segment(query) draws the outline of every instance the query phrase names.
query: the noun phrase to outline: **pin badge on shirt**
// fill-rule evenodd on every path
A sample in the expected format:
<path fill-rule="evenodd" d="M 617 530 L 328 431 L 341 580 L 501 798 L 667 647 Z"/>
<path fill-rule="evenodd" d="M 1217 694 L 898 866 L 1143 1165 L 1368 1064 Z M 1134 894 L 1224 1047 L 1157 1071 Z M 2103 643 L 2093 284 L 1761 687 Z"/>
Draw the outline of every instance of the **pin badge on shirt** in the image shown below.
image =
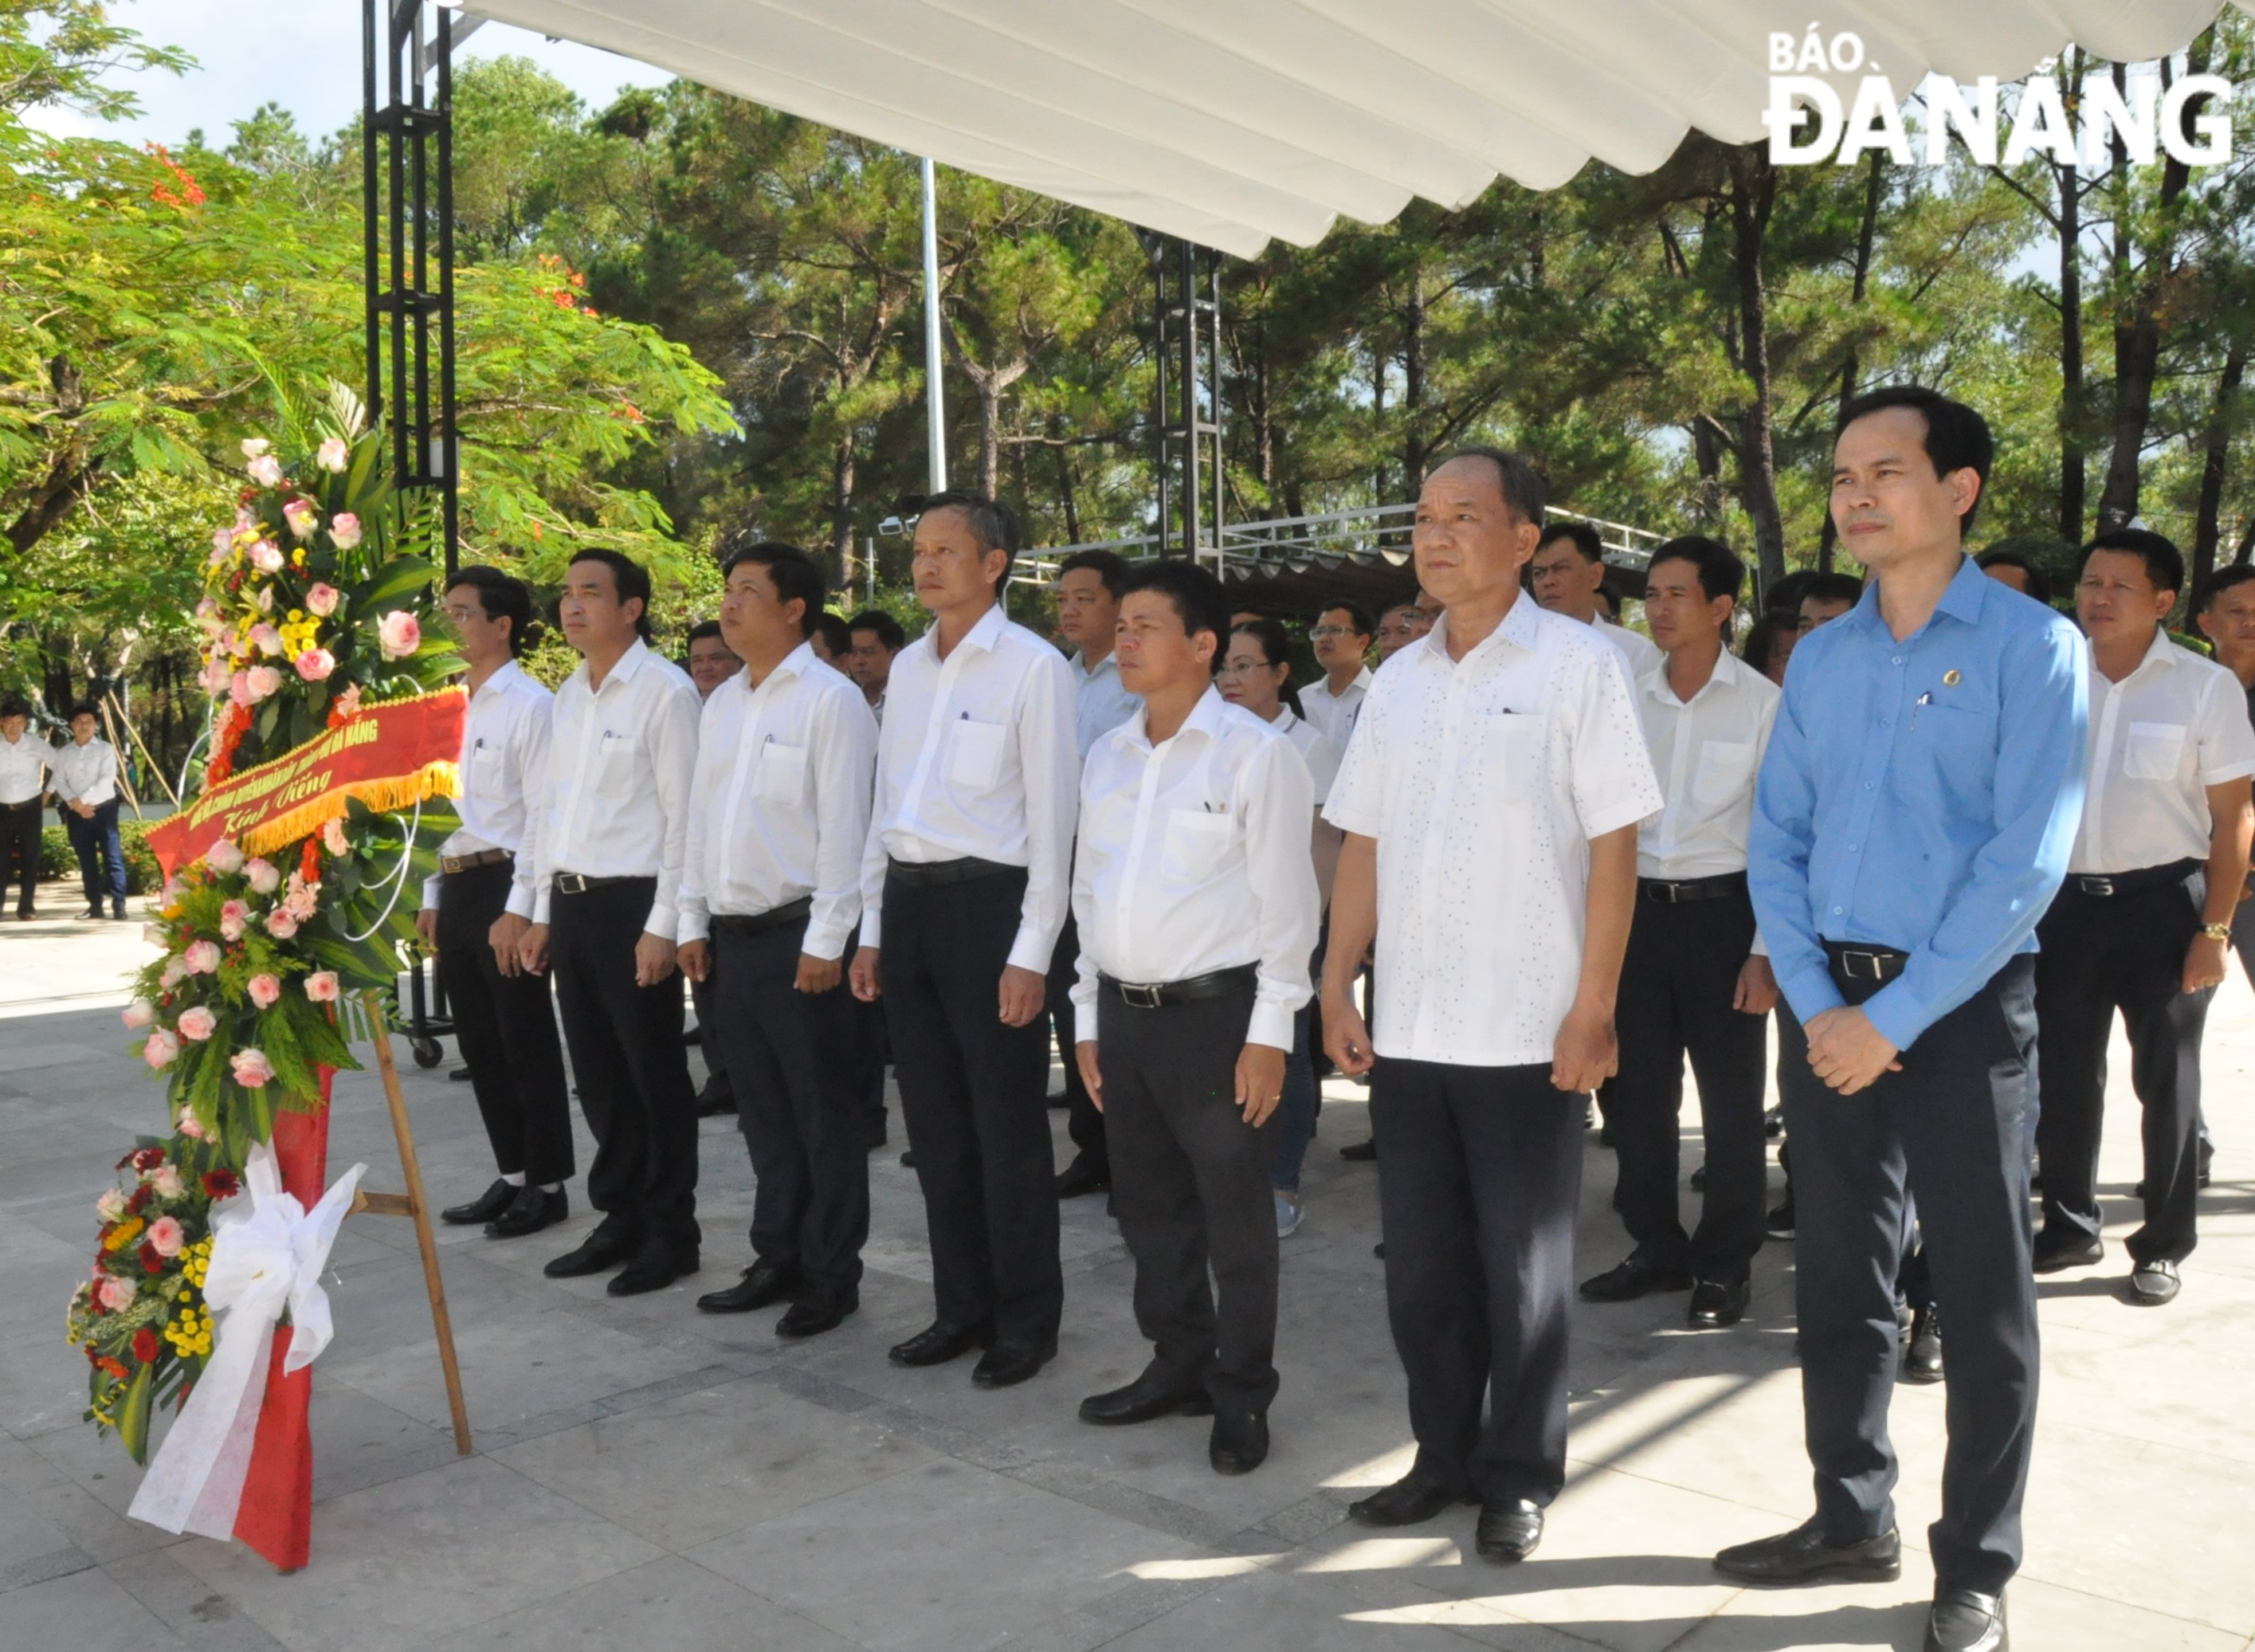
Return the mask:
<path fill-rule="evenodd" d="M 1956 669 L 1951 669 L 1944 672 L 1942 681 L 1945 686 L 1957 686 L 1962 681 L 1962 672 Z"/>

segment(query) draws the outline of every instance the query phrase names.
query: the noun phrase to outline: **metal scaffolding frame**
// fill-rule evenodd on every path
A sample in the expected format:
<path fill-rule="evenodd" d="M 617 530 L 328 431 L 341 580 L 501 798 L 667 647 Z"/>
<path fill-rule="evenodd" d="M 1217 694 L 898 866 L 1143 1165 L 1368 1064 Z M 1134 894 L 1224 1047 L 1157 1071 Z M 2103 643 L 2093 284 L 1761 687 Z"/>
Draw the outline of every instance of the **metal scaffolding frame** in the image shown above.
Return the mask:
<path fill-rule="evenodd" d="M 1156 542 L 1160 553 L 1218 563 L 1220 554 L 1226 478 L 1222 458 L 1220 252 L 1184 240 L 1138 230 L 1154 275 L 1156 458 Z"/>

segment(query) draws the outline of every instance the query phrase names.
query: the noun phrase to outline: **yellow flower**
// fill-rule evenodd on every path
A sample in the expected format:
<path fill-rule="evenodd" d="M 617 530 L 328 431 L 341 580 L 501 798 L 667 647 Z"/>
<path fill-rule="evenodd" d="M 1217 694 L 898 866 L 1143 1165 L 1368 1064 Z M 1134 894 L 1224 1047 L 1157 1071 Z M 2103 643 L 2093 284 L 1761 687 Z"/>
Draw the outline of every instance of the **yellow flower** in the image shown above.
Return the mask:
<path fill-rule="evenodd" d="M 136 1215 L 120 1224 L 103 1242 L 106 1249 L 112 1252 L 120 1250 L 137 1238 L 145 1227 L 144 1220 Z"/>

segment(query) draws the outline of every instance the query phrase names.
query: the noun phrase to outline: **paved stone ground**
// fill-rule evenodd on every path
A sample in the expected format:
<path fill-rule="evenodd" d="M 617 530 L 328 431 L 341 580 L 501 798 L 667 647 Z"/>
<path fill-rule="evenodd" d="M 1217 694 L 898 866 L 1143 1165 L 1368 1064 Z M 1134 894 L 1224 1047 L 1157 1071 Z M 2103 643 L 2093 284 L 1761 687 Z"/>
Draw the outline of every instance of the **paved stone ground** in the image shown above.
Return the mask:
<path fill-rule="evenodd" d="M 1333 1151 L 1366 1131 L 1358 1091 L 1335 1085 L 1310 1160 L 1307 1226 L 1286 1245 L 1274 1456 L 1256 1475 L 1226 1481 L 1205 1467 L 1202 1420 L 1101 1432 L 1075 1421 L 1078 1398 L 1129 1377 L 1144 1358 L 1129 1315 L 1130 1263 L 1095 1199 L 1065 1210 L 1066 1312 L 1059 1360 L 1032 1384 L 993 1395 L 971 1388 L 967 1365 L 908 1373 L 882 1354 L 930 1313 L 921 1201 L 894 1147 L 872 1156 L 875 1216 L 861 1314 L 808 1346 L 778 1346 L 768 1315 L 708 1319 L 690 1304 L 742 1265 L 751 1177 L 729 1120 L 704 1126 L 705 1273 L 674 1290 L 624 1302 L 538 1271 L 591 1222 L 512 1245 L 448 1231 L 444 1255 L 478 1454 L 455 1457 L 411 1228 L 379 1217 L 350 1222 L 334 1255 L 337 1340 L 315 1370 L 317 1508 L 311 1569 L 285 1578 L 236 1546 L 169 1537 L 123 1517 L 138 1471 L 81 1422 L 82 1363 L 60 1339 L 61 1310 L 92 1234 L 90 1205 L 123 1142 L 162 1122 L 158 1087 L 123 1051 L 115 983 L 140 952 L 133 926 L 0 925 L 0 1649 L 646 1647 L 685 1648 L 1729 1648 L 1917 1647 L 1931 1577 L 1920 1549 L 1898 1585 L 1767 1593 L 1736 1589 L 1710 1571 L 1711 1550 L 1797 1522 L 1809 1502 L 1791 1343 L 1791 1244 L 1758 1258 L 1756 1312 L 1731 1333 L 1684 1332 L 1679 1297 L 1582 1314 L 1577 1330 L 1572 1477 L 1535 1559 L 1503 1571 L 1471 1553 L 1472 1509 L 1389 1537 L 1347 1523 L 1345 1503 L 1407 1465 L 1401 1385 L 1385 1329 L 1373 1172 Z M 2255 1647 L 2255 1440 L 2247 1405 L 2255 1348 L 2255 999 L 2237 975 L 2221 995 L 2209 1048 L 2211 1115 L 2222 1148 L 2183 1297 L 2159 1312 L 2114 1299 L 2124 1262 L 2043 1282 L 2046 1382 L 2023 1571 L 2011 1597 L 2020 1645 L 2061 1651 Z M 409 1066 L 407 1085 L 427 1179 L 440 1204 L 474 1195 L 489 1171 L 468 1089 Z M 1903 1388 L 1895 1405 L 1903 1531 L 1914 1550 L 1935 1509 L 1944 1391 Z M 374 1187 L 400 1185 L 377 1084 L 365 1073 L 338 1085 L 332 1164 L 369 1160 Z M 2118 1082 L 2104 1165 L 2114 1235 L 2127 1230 L 2135 1169 L 2134 1106 Z M 1581 1271 L 1610 1263 L 1624 1246 L 1607 1206 L 1611 1156 L 1591 1145 Z"/>

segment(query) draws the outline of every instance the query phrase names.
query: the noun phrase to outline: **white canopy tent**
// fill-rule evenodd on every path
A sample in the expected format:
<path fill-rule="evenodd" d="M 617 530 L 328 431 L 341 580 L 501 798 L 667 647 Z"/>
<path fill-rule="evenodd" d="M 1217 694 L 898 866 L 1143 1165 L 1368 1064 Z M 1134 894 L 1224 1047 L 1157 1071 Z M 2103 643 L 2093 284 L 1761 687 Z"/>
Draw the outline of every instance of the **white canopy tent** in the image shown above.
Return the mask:
<path fill-rule="evenodd" d="M 1907 95 L 1929 70 L 1967 82 L 1986 74 L 2015 81 L 2071 42 L 2121 62 L 2180 50 L 2216 16 L 2221 0 L 464 0 L 465 11 L 622 53 L 719 89 L 964 169 L 1247 257 L 1273 239 L 1311 244 L 1339 217 L 1387 221 L 1416 194 L 1451 208 L 1472 201 L 1500 175 L 1538 189 L 1561 186 L 1593 157 L 1632 173 L 1658 167 L 1693 126 L 1728 143 L 1762 138 L 1772 34 L 1858 35 L 1868 64 Z"/>

